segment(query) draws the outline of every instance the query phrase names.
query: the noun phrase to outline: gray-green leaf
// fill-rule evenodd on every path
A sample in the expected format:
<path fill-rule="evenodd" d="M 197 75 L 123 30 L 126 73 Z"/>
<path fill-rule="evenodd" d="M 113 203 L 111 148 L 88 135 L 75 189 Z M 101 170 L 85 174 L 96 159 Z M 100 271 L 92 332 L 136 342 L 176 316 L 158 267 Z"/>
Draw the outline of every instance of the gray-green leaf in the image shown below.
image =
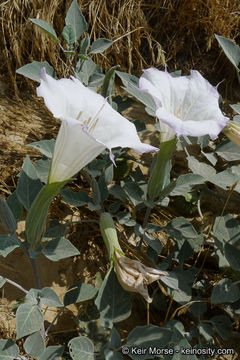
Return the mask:
<path fill-rule="evenodd" d="M 42 250 L 42 252 L 48 259 L 52 261 L 56 261 L 73 256 L 75 256 L 80 254 L 77 248 L 73 245 L 72 245 L 70 241 L 63 237 L 59 238 L 56 238 L 47 243 L 46 247 Z"/>
<path fill-rule="evenodd" d="M 123 289 L 118 281 L 113 268 L 110 273 L 107 274 L 104 280 L 100 289 L 97 297 L 95 303 L 97 307 L 100 312 L 101 322 L 102 325 L 108 327 L 112 329 L 113 323 L 122 321 L 130 316 L 131 310 L 130 294 Z"/>
<path fill-rule="evenodd" d="M 16 316 L 17 339 L 18 339 L 22 337 L 33 333 L 40 330 L 42 326 L 43 322 L 43 316 L 41 311 L 40 310 L 38 305 L 21 304 L 18 308 L 16 314 Z"/>
<path fill-rule="evenodd" d="M 105 38 L 98 38 L 97 40 L 93 42 L 90 49 L 90 53 L 93 54 L 101 53 L 111 46 L 113 43 L 114 42 Z"/>
<path fill-rule="evenodd" d="M 15 344 L 13 340 L 9 339 L 5 340 L 1 339 L 0 342 L 0 356 L 1 360 L 14 360 L 19 354 L 19 349 L 17 345 Z"/>
<path fill-rule="evenodd" d="M 234 284 L 233 284 L 231 280 L 227 278 L 220 280 L 214 287 L 212 292 L 211 299 L 212 304 L 232 303 L 236 301 L 240 298 L 240 291 L 238 287 Z"/>
<path fill-rule="evenodd" d="M 73 29 L 74 35 L 74 42 L 77 42 L 81 35 L 86 31 L 88 26 L 84 16 L 83 15 L 80 9 L 76 0 L 73 0 L 71 5 L 67 13 L 65 20 L 66 25 L 71 25 Z"/>
<path fill-rule="evenodd" d="M 95 359 L 94 354 L 94 346 L 91 340 L 84 336 L 80 336 L 78 337 L 72 338 L 68 344 L 69 348 L 70 355 L 73 360 L 93 360 Z"/>
<path fill-rule="evenodd" d="M 37 357 L 41 355 L 45 350 L 45 344 L 42 336 L 40 332 L 41 331 L 38 331 L 28 336 L 24 343 L 24 349 L 26 352 L 28 354 L 33 357 Z"/>
<path fill-rule="evenodd" d="M 33 62 L 23 66 L 23 67 L 17 69 L 16 72 L 17 73 L 26 77 L 30 79 L 35 81 L 40 82 L 40 79 L 39 74 L 41 69 L 44 68 L 45 68 L 47 74 L 53 77 L 54 79 L 55 75 L 55 72 L 53 67 L 46 61 L 42 62 L 34 61 Z"/>
<path fill-rule="evenodd" d="M 56 43 L 59 43 L 59 38 L 58 40 L 57 35 L 55 31 L 52 26 L 48 23 L 40 19 L 35 19 L 29 18 L 29 20 L 35 24 L 51 37 Z"/>

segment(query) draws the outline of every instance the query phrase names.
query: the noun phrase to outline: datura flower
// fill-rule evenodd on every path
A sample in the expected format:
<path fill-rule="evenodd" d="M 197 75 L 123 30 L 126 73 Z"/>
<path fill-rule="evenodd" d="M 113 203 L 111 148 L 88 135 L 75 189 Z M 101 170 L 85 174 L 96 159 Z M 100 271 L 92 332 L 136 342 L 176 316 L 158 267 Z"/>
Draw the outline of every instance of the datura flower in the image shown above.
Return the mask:
<path fill-rule="evenodd" d="M 118 279 L 122 287 L 126 290 L 132 292 L 136 292 L 142 295 L 147 302 L 151 304 L 152 300 L 149 296 L 147 286 L 153 282 L 159 280 L 163 276 L 168 275 L 168 273 L 164 271 L 158 270 L 151 267 L 144 266 L 140 261 L 130 259 L 118 251 L 114 251 L 114 269 Z"/>
<path fill-rule="evenodd" d="M 100 228 L 103 239 L 108 251 L 109 259 L 112 265 L 119 281 L 122 287 L 126 290 L 132 292 L 136 292 L 142 295 L 147 302 L 151 304 L 152 300 L 149 296 L 147 286 L 153 282 L 159 280 L 161 276 L 168 275 L 168 273 L 160 270 L 145 266 L 139 261 L 130 259 L 124 255 L 124 253 L 119 244 L 116 229 L 113 220 L 110 213 L 105 212 L 101 214 L 100 219 Z"/>
<path fill-rule="evenodd" d="M 154 99 L 156 106 L 156 116 L 160 121 L 160 132 L 164 132 L 161 136 L 161 141 L 167 141 L 172 139 L 176 136 L 186 135 L 196 137 L 202 136 L 207 134 L 214 140 L 227 124 L 229 119 L 223 116 L 218 103 L 219 95 L 217 89 L 210 84 L 198 71 L 192 70 L 190 76 L 183 76 L 173 77 L 166 71 L 160 71 L 154 68 L 145 70 L 139 81 L 139 89 L 143 92 L 149 93 Z"/>
<path fill-rule="evenodd" d="M 116 147 L 131 147 L 134 151 L 139 153 L 153 151 L 157 151 L 158 149 L 147 144 L 141 143 L 134 125 L 112 108 L 105 98 L 84 86 L 79 80 L 75 78 L 55 80 L 50 76 L 46 74 L 45 67 L 39 73 L 41 83 L 37 90 L 37 95 L 43 97 L 45 104 L 55 117 L 62 121 L 60 129 L 56 140 L 49 178 L 49 183 L 61 182 L 70 178 L 102 152 L 107 147 L 110 151 L 110 158 L 114 163 L 114 159 L 110 149 Z"/>

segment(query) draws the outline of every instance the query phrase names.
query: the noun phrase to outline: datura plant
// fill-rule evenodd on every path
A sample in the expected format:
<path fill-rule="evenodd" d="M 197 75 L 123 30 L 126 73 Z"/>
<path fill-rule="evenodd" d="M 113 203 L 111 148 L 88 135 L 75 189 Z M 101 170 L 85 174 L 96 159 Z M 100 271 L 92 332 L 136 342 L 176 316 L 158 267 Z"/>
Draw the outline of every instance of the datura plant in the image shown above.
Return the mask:
<path fill-rule="evenodd" d="M 40 72 L 40 85 L 37 89 L 37 95 L 44 98 L 45 104 L 55 117 L 62 121 L 56 141 L 47 185 L 40 191 L 33 204 L 27 217 L 26 228 L 27 240 L 34 248 L 38 243 L 46 222 L 48 209 L 52 200 L 60 190 L 73 176 L 94 159 L 107 147 L 110 152 L 110 157 L 114 164 L 114 158 L 111 150 L 115 147 L 131 147 L 135 152 L 140 153 L 154 151 L 158 151 L 158 148 L 152 146 L 141 142 L 138 136 L 135 126 L 129 121 L 112 108 L 105 98 L 86 87 L 77 78 L 64 79 L 57 80 L 46 74 L 45 67 Z"/>
<path fill-rule="evenodd" d="M 124 255 L 124 253 L 119 244 L 117 234 L 113 220 L 110 213 L 101 213 L 100 220 L 100 225 L 101 233 L 108 251 L 109 259 L 112 267 L 114 267 L 114 270 L 121 285 L 125 290 L 132 292 L 136 292 L 142 295 L 147 302 L 151 304 L 152 300 L 149 296 L 148 290 L 147 286 L 153 282 L 159 280 L 163 276 L 169 275 L 168 273 L 151 267 L 148 267 L 141 263 L 140 261 L 131 259 Z"/>
<path fill-rule="evenodd" d="M 150 200 L 154 200 L 160 196 L 162 191 L 169 181 L 169 162 L 177 142 L 177 138 L 183 135 L 195 137 L 199 137 L 207 134 L 214 140 L 229 122 L 229 119 L 223 115 L 219 107 L 219 94 L 216 88 L 214 87 L 197 71 L 192 70 L 190 76 L 180 76 L 174 77 L 166 71 L 160 71 L 154 68 L 145 70 L 139 81 L 139 91 L 150 94 L 155 103 L 155 115 L 159 120 L 160 136 L 159 134 L 160 144 L 160 149 L 153 169 L 151 173 L 148 185 L 148 196 Z"/>

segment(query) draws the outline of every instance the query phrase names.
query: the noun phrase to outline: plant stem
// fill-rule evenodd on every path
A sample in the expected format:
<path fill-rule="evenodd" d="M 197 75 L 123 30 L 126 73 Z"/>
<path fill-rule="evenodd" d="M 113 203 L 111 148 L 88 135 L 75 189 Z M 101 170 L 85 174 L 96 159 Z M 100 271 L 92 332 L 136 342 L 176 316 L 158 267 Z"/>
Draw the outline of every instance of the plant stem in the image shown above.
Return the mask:
<path fill-rule="evenodd" d="M 36 287 L 37 289 L 41 290 L 40 281 L 40 279 L 37 264 L 36 260 L 29 257 L 32 267 L 35 279 Z M 44 318 L 43 320 L 41 332 L 43 338 L 44 340 L 46 336 L 44 322 Z M 39 304 L 39 308 L 42 313 L 42 304 L 41 299 L 40 297 Z"/>
<path fill-rule="evenodd" d="M 59 317 L 65 309 L 65 305 L 64 307 L 60 308 L 56 315 L 48 327 L 45 332 L 45 336 L 47 337 L 49 332 L 52 327 L 54 323 Z"/>
<path fill-rule="evenodd" d="M 143 223 L 142 227 L 144 230 L 146 226 L 150 215 L 151 213 L 152 208 L 148 207 L 147 208 L 145 214 L 144 220 Z M 142 236 L 139 242 L 138 249 L 140 251 L 142 246 L 143 240 Z"/>
<path fill-rule="evenodd" d="M 26 294 L 28 293 L 28 291 L 20 285 L 17 283 L 5 277 L 4 278 L 6 281 L 7 282 L 12 285 L 14 286 Z"/>
<path fill-rule="evenodd" d="M 31 258 L 30 257 L 30 261 L 33 269 L 34 275 L 36 286 L 36 288 L 40 290 L 41 288 L 40 283 L 40 279 L 38 270 L 36 260 Z"/>

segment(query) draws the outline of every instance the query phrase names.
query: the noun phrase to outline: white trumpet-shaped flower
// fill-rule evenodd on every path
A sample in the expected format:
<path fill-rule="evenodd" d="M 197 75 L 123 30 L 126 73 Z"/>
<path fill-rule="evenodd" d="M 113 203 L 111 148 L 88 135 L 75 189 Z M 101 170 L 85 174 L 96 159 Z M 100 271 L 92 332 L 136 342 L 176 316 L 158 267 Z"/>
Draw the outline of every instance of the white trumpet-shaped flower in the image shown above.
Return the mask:
<path fill-rule="evenodd" d="M 166 71 L 160 71 L 154 68 L 145 70 L 139 81 L 139 89 L 150 94 L 154 99 L 156 106 L 156 116 L 160 121 L 160 131 L 163 132 L 163 139 L 161 135 L 161 141 L 166 141 L 170 140 L 176 136 L 185 135 L 197 137 L 208 134 L 214 140 L 227 124 L 229 119 L 223 116 L 218 104 L 219 96 L 217 89 L 210 84 L 198 71 L 191 71 L 191 76 L 185 76 L 173 77 Z"/>
<path fill-rule="evenodd" d="M 153 282 L 159 280 L 163 276 L 169 275 L 167 272 L 152 268 L 146 266 L 137 260 L 133 260 L 127 257 L 116 250 L 114 253 L 114 269 L 118 279 L 123 288 L 128 291 L 140 293 L 149 304 L 153 301 L 149 296 L 148 290 L 147 286 Z"/>
<path fill-rule="evenodd" d="M 110 151 L 110 157 L 114 162 L 111 149 L 115 147 L 130 147 L 136 152 L 140 153 L 144 152 L 157 151 L 158 149 L 150 145 L 142 143 L 138 136 L 135 126 L 111 107 L 105 98 L 84 86 L 79 80 L 75 78 L 55 80 L 51 76 L 47 75 L 44 67 L 40 73 L 41 84 L 37 89 L 37 95 L 43 97 L 46 105 L 56 118 L 60 119 L 62 123 L 56 140 L 49 178 L 49 183 L 60 182 L 70 178 L 101 153 L 107 147 Z"/>

